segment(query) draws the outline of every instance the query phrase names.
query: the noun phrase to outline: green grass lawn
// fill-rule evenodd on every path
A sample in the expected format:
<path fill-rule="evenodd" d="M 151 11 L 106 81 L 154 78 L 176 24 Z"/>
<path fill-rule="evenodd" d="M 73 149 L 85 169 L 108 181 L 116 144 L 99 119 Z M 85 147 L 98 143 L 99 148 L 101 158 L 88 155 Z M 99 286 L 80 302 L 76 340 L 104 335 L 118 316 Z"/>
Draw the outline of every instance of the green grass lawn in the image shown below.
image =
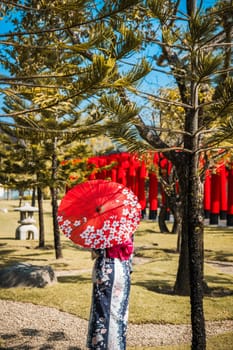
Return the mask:
<path fill-rule="evenodd" d="M 40 289 L 32 288 L 22 288 L 0 289 L 0 298 L 14 300 L 55 307 L 83 318 L 88 319 L 89 311 L 91 295 L 91 271 L 93 262 L 90 257 L 90 252 L 76 246 L 62 235 L 63 258 L 56 261 L 53 246 L 52 223 L 50 201 L 45 202 L 46 249 L 38 249 L 38 242 L 30 240 L 23 241 L 15 240 L 15 230 L 18 225 L 19 213 L 13 210 L 19 203 L 14 201 L 0 201 L 0 209 L 7 208 L 8 212 L 0 211 L 0 254 L 1 258 L 0 265 L 2 267 L 18 262 L 25 262 L 37 265 L 51 265 L 55 271 L 74 270 L 79 270 L 79 274 L 72 272 L 68 275 L 58 277 L 58 283 L 49 287 Z M 189 297 L 176 296 L 171 292 L 175 281 L 178 263 L 178 255 L 176 251 L 177 236 L 173 234 L 163 234 L 159 232 L 157 222 L 142 221 L 135 235 L 135 246 L 134 271 L 132 275 L 132 286 L 131 291 L 129 321 L 133 323 L 164 323 L 179 324 L 190 323 L 190 304 Z M 233 263 L 233 230 L 228 228 L 206 227 L 204 236 L 205 246 L 205 278 L 209 287 L 218 292 L 215 296 L 205 296 L 204 301 L 205 318 L 207 321 L 233 319 L 233 275 L 220 270 L 216 265 L 209 264 L 214 260 Z M 222 347 L 233 343 L 233 332 L 224 336 L 211 337 L 208 341 L 209 350 L 220 350 L 231 349 Z M 186 349 L 190 347 L 165 347 L 147 348 L 152 349 Z M 35 217 L 38 225 L 37 213 Z M 145 348 L 133 348 L 141 350 Z"/>

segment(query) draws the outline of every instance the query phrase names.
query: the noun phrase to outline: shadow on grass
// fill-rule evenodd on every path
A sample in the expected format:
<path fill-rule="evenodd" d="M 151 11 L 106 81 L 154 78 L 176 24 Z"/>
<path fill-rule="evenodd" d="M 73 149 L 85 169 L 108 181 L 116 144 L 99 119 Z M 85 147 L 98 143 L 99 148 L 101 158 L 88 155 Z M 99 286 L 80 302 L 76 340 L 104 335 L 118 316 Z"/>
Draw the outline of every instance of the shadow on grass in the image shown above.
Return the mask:
<path fill-rule="evenodd" d="M 7 250 L 3 250 L 0 252 L 0 256 L 14 253 L 17 251 L 14 249 L 5 249 Z"/>
<path fill-rule="evenodd" d="M 17 257 L 14 256 L 13 258 L 9 258 L 9 257 L 6 258 L 2 257 L 1 260 L 0 267 L 2 268 L 11 266 L 15 265 L 19 263 L 28 263 L 28 257 L 24 256 L 26 257 L 21 256 Z M 37 262 L 41 261 L 42 262 L 46 261 L 47 263 L 48 259 L 42 259 L 34 258 L 34 256 L 32 255 L 28 255 L 32 258 L 30 259 L 31 261 L 35 260 Z M 33 265 L 33 263 L 31 262 L 29 263 Z M 35 264 L 38 265 L 38 263 Z"/>
<path fill-rule="evenodd" d="M 24 254 L 24 257 L 28 257 L 26 258 L 30 257 L 33 260 L 42 261 L 46 261 L 49 259 L 45 258 L 37 258 L 41 256 L 41 253 L 36 253 L 33 251 L 33 252 L 28 253 L 30 254 Z M 43 255 L 48 255 L 49 257 L 51 253 L 49 252 L 43 252 Z"/>
<path fill-rule="evenodd" d="M 205 289 L 205 296 L 218 297 L 222 297 L 229 296 L 233 295 L 233 289 L 227 288 L 229 287 L 224 287 L 224 285 L 228 285 L 232 284 L 232 277 L 220 276 L 210 276 L 206 275 L 205 278 L 205 279 L 207 283 L 207 287 Z M 211 283 L 219 286 L 210 287 L 209 288 L 208 283 Z"/>
<path fill-rule="evenodd" d="M 23 262 L 28 262 L 28 260 L 39 262 L 39 261 L 44 262 L 48 262 L 48 260 L 47 256 L 51 255 L 51 251 L 43 251 L 43 255 L 47 257 L 41 257 L 41 253 L 37 248 L 25 246 L 24 248 L 28 249 L 27 250 L 27 254 L 17 255 L 20 253 L 15 249 L 2 249 L 0 253 L 1 260 L 0 265 L 2 267 L 10 266 L 16 264 L 20 262 L 25 263 Z"/>
<path fill-rule="evenodd" d="M 228 253 L 221 251 L 217 252 L 215 252 L 214 259 L 214 260 L 221 261 L 228 261 L 232 260 L 233 255 L 232 253 Z"/>
<path fill-rule="evenodd" d="M 205 275 L 205 281 L 206 279 L 207 283 L 218 284 L 221 286 L 228 284 L 232 284 L 232 277 L 227 277 L 226 275 L 222 275 L 214 276 Z"/>
<path fill-rule="evenodd" d="M 57 279 L 59 283 L 76 283 L 80 282 L 85 283 L 90 283 L 90 279 L 89 277 L 85 277 L 81 275 L 70 275 L 66 276 L 58 276 Z"/>
<path fill-rule="evenodd" d="M 155 233 L 157 234 L 162 233 L 160 231 L 152 229 L 147 229 L 142 233 L 150 233 L 154 234 Z"/>
<path fill-rule="evenodd" d="M 69 265 L 71 264 L 63 262 L 59 263 L 56 261 L 55 263 L 51 263 L 50 266 L 53 267 L 61 269 L 66 269 L 66 268 L 71 266 Z"/>
<path fill-rule="evenodd" d="M 175 248 L 173 249 L 166 248 L 162 248 L 158 247 L 158 243 L 152 243 L 151 245 L 145 246 L 137 246 L 135 249 L 136 253 L 139 254 L 143 254 L 143 251 L 151 251 L 160 253 L 162 252 L 174 254 L 179 254 Z"/>
<path fill-rule="evenodd" d="M 6 236 L 8 237 L 1 237 L 0 240 L 5 240 L 3 241 L 10 240 L 15 240 L 15 237 L 10 237 Z M 6 244 L 5 242 L 4 244 Z"/>
<path fill-rule="evenodd" d="M 215 226 L 215 225 L 213 226 L 209 225 L 205 227 L 206 232 L 211 232 L 215 233 L 215 232 L 219 234 L 219 233 L 223 232 L 224 234 L 227 233 L 231 233 L 231 234 L 233 233 L 233 229 L 229 228 L 231 227 L 221 226 Z"/>
<path fill-rule="evenodd" d="M 44 254 L 44 251 L 51 251 L 49 250 L 54 251 L 54 246 L 52 245 L 46 245 L 42 247 L 38 246 L 37 246 L 34 248 L 32 249 L 35 249 L 39 251 L 43 251 Z"/>
<path fill-rule="evenodd" d="M 206 281 L 210 283 L 219 284 L 219 286 L 211 287 L 205 286 L 205 290 L 204 292 L 205 296 L 210 297 L 224 297 L 233 295 L 233 290 L 229 288 L 225 287 L 223 287 L 223 284 L 230 284 L 231 280 L 223 277 L 221 278 L 209 276 L 210 277 L 206 276 Z M 150 280 L 137 282 L 131 284 L 145 288 L 150 291 L 153 292 L 161 294 L 172 295 L 177 295 L 174 291 L 174 286 L 170 284 L 171 283 L 167 280 L 161 280 L 161 278 L 158 282 L 158 280 Z"/>
<path fill-rule="evenodd" d="M 27 259 L 23 259 L 22 257 L 17 258 L 15 257 L 11 259 L 12 258 L 4 258 L 2 257 L 1 259 L 0 268 L 4 268 L 9 267 L 15 265 L 19 263 L 23 263 L 28 261 Z"/>
<path fill-rule="evenodd" d="M 220 287 L 216 287 L 210 288 L 209 286 L 206 292 L 205 291 L 205 296 L 208 297 L 219 297 L 219 298 L 233 295 L 233 290 L 232 290 L 228 288 Z"/>
<path fill-rule="evenodd" d="M 229 252 L 221 251 L 216 251 L 208 249 L 205 249 L 205 258 L 211 258 L 211 261 L 212 259 L 214 264 L 215 260 L 217 261 L 226 262 L 232 262 L 233 264 L 233 253 Z"/>
<path fill-rule="evenodd" d="M 175 294 L 173 288 L 174 287 L 170 285 L 169 281 L 165 280 L 155 281 L 147 280 L 149 281 L 141 281 L 133 284 L 147 289 L 147 290 L 161 294 L 173 295 Z"/>
<path fill-rule="evenodd" d="M 85 253 L 88 249 L 86 248 L 84 248 L 73 243 L 72 241 L 68 240 L 67 241 L 63 241 L 62 244 L 62 248 L 65 249 L 70 249 L 76 251 L 85 251 Z M 89 249 L 90 250 L 91 252 L 91 249 Z"/>
<path fill-rule="evenodd" d="M 169 249 L 163 248 L 165 249 L 159 249 L 166 253 L 173 254 L 177 254 L 178 255 L 179 254 L 176 249 Z"/>
<path fill-rule="evenodd" d="M 37 329 L 31 328 L 23 328 L 17 333 L 1 333 L 0 336 L 1 343 L 0 344 L 0 350 L 6 349 L 11 350 L 29 350 L 37 348 L 38 349 L 45 350 L 54 349 L 54 344 L 51 342 L 57 342 L 57 345 L 59 345 L 59 341 L 69 341 L 69 337 L 66 336 L 65 332 L 61 331 L 48 332 L 43 330 L 43 331 Z M 69 350 L 81 350 L 81 348 L 76 346 L 67 346 L 66 349 Z M 33 339 L 35 336 L 35 345 Z"/>

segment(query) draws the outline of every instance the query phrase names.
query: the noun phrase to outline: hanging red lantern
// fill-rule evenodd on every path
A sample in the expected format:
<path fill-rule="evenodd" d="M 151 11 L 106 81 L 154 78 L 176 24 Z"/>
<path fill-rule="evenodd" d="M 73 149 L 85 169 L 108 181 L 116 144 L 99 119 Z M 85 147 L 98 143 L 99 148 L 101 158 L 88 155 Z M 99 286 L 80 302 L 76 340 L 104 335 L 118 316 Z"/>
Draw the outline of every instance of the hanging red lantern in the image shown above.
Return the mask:
<path fill-rule="evenodd" d="M 146 214 L 146 195 L 145 184 L 147 173 L 147 171 L 146 166 L 144 161 L 142 161 L 140 166 L 138 169 L 138 199 L 142 209 L 142 216 L 143 218 Z"/>
<path fill-rule="evenodd" d="M 227 215 L 227 175 L 226 168 L 224 163 L 222 163 L 219 169 L 220 179 L 220 219 L 225 220 Z"/>
<path fill-rule="evenodd" d="M 151 172 L 149 174 L 149 219 L 154 220 L 157 218 L 158 200 L 158 180 L 156 174 L 157 173 Z"/>
<path fill-rule="evenodd" d="M 212 173 L 211 180 L 211 200 L 210 219 L 210 224 L 213 225 L 217 225 L 218 223 L 219 216 L 220 210 L 220 175 L 217 173 Z"/>
<path fill-rule="evenodd" d="M 135 189 L 135 185 L 137 178 L 136 179 L 138 163 L 135 159 L 135 157 L 131 157 L 131 159 L 129 161 L 129 168 L 127 176 L 127 187 L 131 189 L 134 193 Z"/>
<path fill-rule="evenodd" d="M 228 201 L 227 218 L 227 226 L 233 226 L 233 164 L 232 162 L 231 167 L 228 172 Z"/>
<path fill-rule="evenodd" d="M 207 169 L 205 174 L 204 189 L 204 195 L 203 202 L 204 212 L 205 218 L 209 218 L 210 217 L 211 201 L 211 175 L 209 169 Z"/>

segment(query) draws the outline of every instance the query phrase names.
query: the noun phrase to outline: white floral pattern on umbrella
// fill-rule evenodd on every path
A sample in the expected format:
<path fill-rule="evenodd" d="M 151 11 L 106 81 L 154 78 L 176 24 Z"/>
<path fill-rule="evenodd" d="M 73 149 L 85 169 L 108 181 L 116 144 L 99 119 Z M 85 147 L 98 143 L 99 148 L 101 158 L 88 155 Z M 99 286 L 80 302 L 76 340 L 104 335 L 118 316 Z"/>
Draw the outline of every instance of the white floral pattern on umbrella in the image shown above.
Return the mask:
<path fill-rule="evenodd" d="M 70 239 L 81 246 L 89 248 L 108 248 L 115 245 L 121 244 L 130 239 L 130 238 L 137 228 L 139 224 L 141 215 L 141 208 L 137 198 L 131 190 L 117 183 L 104 180 L 93 180 L 76 186 L 68 192 L 61 202 L 58 212 L 58 223 L 63 233 Z M 85 215 L 85 204 L 86 206 L 87 215 Z"/>

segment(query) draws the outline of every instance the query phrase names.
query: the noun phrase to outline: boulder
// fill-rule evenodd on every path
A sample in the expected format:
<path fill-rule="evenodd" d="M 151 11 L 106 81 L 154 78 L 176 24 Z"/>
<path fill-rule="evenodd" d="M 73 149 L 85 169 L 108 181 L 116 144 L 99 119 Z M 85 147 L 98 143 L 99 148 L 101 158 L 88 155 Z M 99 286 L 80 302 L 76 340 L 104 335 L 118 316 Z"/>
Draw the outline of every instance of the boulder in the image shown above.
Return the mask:
<path fill-rule="evenodd" d="M 19 287 L 33 287 L 42 288 L 57 282 L 56 274 L 53 269 L 49 266 L 37 266 L 25 263 L 18 263 L 15 265 L 11 266 L 0 269 L 0 287 L 4 288 Z"/>

